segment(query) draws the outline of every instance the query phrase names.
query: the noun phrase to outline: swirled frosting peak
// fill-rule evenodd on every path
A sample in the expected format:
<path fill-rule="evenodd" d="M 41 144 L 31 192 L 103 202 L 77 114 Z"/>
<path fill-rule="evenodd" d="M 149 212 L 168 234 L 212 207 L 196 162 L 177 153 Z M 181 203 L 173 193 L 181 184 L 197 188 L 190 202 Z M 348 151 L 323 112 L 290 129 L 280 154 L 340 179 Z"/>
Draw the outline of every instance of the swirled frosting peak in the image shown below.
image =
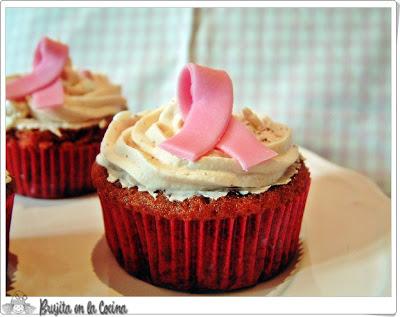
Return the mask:
<path fill-rule="evenodd" d="M 278 155 L 245 171 L 241 167 L 237 161 L 222 151 L 215 149 L 193 162 L 178 157 L 161 148 L 160 144 L 178 133 L 184 124 L 177 102 L 173 100 L 168 104 L 157 109 L 136 114 L 126 111 L 118 113 L 113 119 L 103 139 L 100 153 L 97 158 L 97 163 L 108 170 L 108 181 L 113 182 L 119 181 L 122 187 L 130 188 L 136 186 L 140 190 L 149 192 L 155 196 L 158 191 L 162 191 L 172 200 L 182 200 L 197 195 L 201 195 L 212 198 L 216 198 L 226 195 L 229 191 L 236 190 L 242 193 L 259 193 L 267 190 L 270 186 L 288 183 L 296 171 L 299 154 L 297 146 L 292 144 L 291 130 L 285 126 L 274 122 L 267 117 L 260 118 L 254 112 L 247 108 L 239 115 L 234 115 L 235 119 L 239 121 L 265 146 L 275 151 Z"/>

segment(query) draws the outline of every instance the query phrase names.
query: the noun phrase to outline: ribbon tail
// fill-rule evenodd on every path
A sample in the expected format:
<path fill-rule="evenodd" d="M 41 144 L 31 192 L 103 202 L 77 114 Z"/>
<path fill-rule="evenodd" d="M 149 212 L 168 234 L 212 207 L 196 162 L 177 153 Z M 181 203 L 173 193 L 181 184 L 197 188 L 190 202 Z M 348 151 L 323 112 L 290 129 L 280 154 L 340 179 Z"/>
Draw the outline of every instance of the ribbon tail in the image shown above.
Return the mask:
<path fill-rule="evenodd" d="M 268 148 L 262 143 L 257 140 L 257 139 L 241 122 L 234 118 L 232 118 L 225 133 L 219 142 L 216 147 L 237 160 L 243 169 L 247 171 L 252 167 L 270 159 L 278 155 L 278 153 Z"/>

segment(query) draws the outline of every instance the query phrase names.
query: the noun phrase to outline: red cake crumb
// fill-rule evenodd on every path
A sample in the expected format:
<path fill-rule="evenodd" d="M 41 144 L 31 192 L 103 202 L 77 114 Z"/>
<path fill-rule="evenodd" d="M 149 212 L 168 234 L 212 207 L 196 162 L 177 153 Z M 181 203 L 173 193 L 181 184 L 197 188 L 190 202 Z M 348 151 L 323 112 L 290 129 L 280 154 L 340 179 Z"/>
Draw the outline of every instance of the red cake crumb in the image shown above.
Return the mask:
<path fill-rule="evenodd" d="M 101 128 L 97 125 L 75 130 L 73 129 L 59 129 L 62 136 L 58 136 L 48 130 L 41 131 L 37 129 L 28 130 L 8 129 L 6 135 L 7 141 L 11 140 L 15 140 L 22 146 L 26 146 L 33 145 L 37 146 L 41 144 L 53 145 L 68 142 L 72 142 L 75 144 L 88 144 L 96 142 L 101 142 L 107 128 L 113 117 L 107 117 L 105 120 L 105 127 Z"/>
<path fill-rule="evenodd" d="M 176 201 L 170 201 L 161 191 L 155 199 L 147 192 L 138 191 L 137 187 L 129 188 L 121 188 L 120 182 L 111 183 L 107 181 L 108 174 L 105 168 L 95 163 L 92 169 L 92 179 L 94 184 L 98 191 L 104 191 L 108 192 L 110 198 L 121 203 L 126 208 L 134 210 L 139 209 L 144 212 L 169 218 L 177 217 L 183 219 L 222 218 L 261 212 L 267 208 L 273 208 L 286 203 L 294 195 L 304 192 L 310 181 L 310 175 L 308 169 L 302 162 L 297 174 L 293 176 L 291 182 L 285 185 L 273 186 L 265 192 L 260 194 L 251 194 L 243 195 L 233 192 L 228 193 L 228 195 L 215 199 L 211 199 L 201 196 L 196 196 L 186 199 L 182 202 Z"/>

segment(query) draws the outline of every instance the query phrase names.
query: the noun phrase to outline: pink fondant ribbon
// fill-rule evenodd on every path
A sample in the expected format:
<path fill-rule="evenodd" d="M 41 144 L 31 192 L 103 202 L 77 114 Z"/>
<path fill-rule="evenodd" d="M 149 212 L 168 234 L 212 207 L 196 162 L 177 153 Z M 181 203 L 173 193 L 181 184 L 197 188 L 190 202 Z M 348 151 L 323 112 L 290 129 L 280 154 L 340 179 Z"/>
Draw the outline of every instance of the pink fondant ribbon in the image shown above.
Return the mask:
<path fill-rule="evenodd" d="M 182 129 L 177 134 L 160 145 L 163 149 L 179 157 L 192 161 L 196 160 L 213 149 L 218 148 L 237 160 L 246 172 L 251 167 L 274 157 L 277 153 L 269 149 L 263 144 L 239 121 L 232 117 L 233 97 L 232 82 L 226 72 L 189 63 L 181 72 L 178 83 L 178 101 L 184 122 Z"/>
<path fill-rule="evenodd" d="M 217 142 L 224 134 L 229 122 L 231 116 L 233 99 L 232 90 L 232 84 L 230 78 L 225 72 L 197 66 L 193 64 L 188 64 L 183 70 L 180 75 L 178 87 L 178 100 L 184 121 L 184 125 L 180 132 L 170 139 L 160 145 L 162 148 L 182 158 L 192 161 L 196 160 L 214 148 Z"/>
<path fill-rule="evenodd" d="M 68 46 L 45 37 L 39 43 L 36 49 L 34 57 L 32 73 L 12 81 L 6 84 L 6 98 L 12 100 L 18 100 L 32 93 L 35 106 L 44 108 L 62 105 L 63 101 L 63 95 L 62 84 L 60 77 L 68 58 Z"/>
<path fill-rule="evenodd" d="M 64 101 L 64 94 L 62 80 L 58 77 L 54 82 L 47 86 L 37 91 L 32 94 L 32 105 L 37 109 L 53 108 L 62 105 Z"/>

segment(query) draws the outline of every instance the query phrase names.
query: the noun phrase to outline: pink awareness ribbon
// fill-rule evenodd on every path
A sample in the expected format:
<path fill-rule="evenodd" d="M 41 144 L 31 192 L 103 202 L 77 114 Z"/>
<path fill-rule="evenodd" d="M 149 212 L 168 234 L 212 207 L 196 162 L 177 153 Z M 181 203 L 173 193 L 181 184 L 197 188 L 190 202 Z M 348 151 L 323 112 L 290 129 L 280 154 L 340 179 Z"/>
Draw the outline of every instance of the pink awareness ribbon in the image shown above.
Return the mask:
<path fill-rule="evenodd" d="M 205 67 L 190 63 L 184 67 L 179 77 L 178 84 L 178 102 L 184 122 L 182 129 L 174 136 L 160 144 L 161 148 L 181 158 L 194 161 L 214 149 L 218 148 L 238 161 L 243 170 L 247 171 L 252 167 L 274 157 L 278 154 L 261 143 L 240 121 L 232 117 L 233 101 L 233 89 L 231 80 L 226 72 Z"/>
<path fill-rule="evenodd" d="M 35 52 L 33 64 L 33 71 L 29 74 L 7 83 L 6 86 L 6 98 L 10 100 L 18 100 L 32 93 L 32 99 L 33 105 L 37 108 L 41 108 L 56 107 L 62 105 L 64 97 L 62 83 L 60 76 L 67 61 L 69 54 L 68 46 L 45 37 L 39 43 Z"/>

